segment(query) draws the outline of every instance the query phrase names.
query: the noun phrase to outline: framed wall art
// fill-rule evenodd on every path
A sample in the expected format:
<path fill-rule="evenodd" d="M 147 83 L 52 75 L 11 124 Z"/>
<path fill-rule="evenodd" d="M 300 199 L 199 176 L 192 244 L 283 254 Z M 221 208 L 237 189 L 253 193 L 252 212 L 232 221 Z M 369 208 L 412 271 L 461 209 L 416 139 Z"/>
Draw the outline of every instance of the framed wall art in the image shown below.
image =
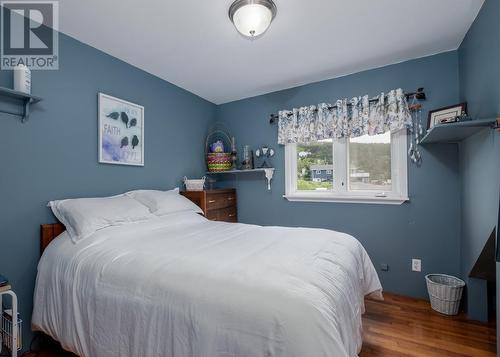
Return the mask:
<path fill-rule="evenodd" d="M 444 124 L 454 122 L 463 115 L 461 114 L 466 112 L 466 103 L 461 103 L 454 105 L 445 107 L 430 111 L 428 115 L 428 128 L 426 129 L 431 129 L 434 125 L 439 124 Z"/>
<path fill-rule="evenodd" d="M 144 166 L 144 107 L 124 100 L 101 93 L 98 94 L 98 157 L 99 163 L 140 166 Z"/>

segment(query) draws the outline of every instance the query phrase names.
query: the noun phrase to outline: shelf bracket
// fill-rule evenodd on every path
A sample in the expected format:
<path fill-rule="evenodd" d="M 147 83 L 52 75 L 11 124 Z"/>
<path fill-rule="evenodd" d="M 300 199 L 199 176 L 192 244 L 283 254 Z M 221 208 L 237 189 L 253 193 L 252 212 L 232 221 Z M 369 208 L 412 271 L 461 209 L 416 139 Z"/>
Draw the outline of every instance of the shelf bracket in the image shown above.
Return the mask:
<path fill-rule="evenodd" d="M 266 168 L 264 170 L 267 181 L 268 190 L 271 190 L 271 181 L 273 177 L 274 173 L 274 169 Z"/>
<path fill-rule="evenodd" d="M 30 104 L 31 100 L 30 98 L 26 98 L 24 101 L 24 105 L 23 114 L 21 120 L 22 123 L 24 123 L 29 119 L 30 109 Z"/>
<path fill-rule="evenodd" d="M 25 122 L 29 119 L 30 113 L 30 105 L 40 102 L 42 98 L 26 93 L 14 90 L 8 88 L 0 87 L 0 102 L 4 102 L 3 98 L 7 98 L 9 103 L 5 109 L 0 108 L 0 112 L 21 117 L 21 122 Z M 10 108 L 14 103 L 17 107 L 18 111 L 11 110 Z"/>

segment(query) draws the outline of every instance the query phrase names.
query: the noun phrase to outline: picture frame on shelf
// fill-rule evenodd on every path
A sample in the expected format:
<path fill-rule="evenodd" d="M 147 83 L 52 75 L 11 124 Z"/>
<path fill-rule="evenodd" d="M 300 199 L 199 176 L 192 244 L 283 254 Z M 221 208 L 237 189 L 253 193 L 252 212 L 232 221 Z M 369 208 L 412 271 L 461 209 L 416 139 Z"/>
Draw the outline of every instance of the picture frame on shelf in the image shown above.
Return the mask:
<path fill-rule="evenodd" d="M 457 104 L 429 111 L 428 118 L 428 125 L 427 130 L 430 130 L 434 126 L 438 124 L 443 124 L 456 122 L 457 118 L 461 117 L 463 113 L 466 113 L 467 107 L 466 102 Z"/>
<path fill-rule="evenodd" d="M 103 93 L 98 93 L 98 163 L 137 166 L 144 166 L 144 107 Z"/>

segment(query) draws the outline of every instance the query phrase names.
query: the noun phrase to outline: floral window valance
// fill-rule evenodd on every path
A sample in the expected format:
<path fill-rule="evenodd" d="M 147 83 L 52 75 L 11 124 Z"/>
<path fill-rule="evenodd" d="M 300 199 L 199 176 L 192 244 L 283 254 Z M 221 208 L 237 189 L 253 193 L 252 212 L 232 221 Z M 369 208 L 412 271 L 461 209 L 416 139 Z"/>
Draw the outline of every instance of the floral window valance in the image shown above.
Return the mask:
<path fill-rule="evenodd" d="M 283 145 L 289 143 L 307 143 L 321 140 L 348 137 L 356 137 L 364 135 L 377 135 L 389 131 L 393 132 L 402 129 L 412 127 L 412 119 L 405 94 L 401 88 L 389 92 L 387 96 L 382 93 L 373 100 L 366 95 L 362 97 L 355 97 L 350 100 L 345 99 L 337 101 L 335 106 L 326 103 L 290 110 L 279 111 L 278 136 L 278 143 Z"/>

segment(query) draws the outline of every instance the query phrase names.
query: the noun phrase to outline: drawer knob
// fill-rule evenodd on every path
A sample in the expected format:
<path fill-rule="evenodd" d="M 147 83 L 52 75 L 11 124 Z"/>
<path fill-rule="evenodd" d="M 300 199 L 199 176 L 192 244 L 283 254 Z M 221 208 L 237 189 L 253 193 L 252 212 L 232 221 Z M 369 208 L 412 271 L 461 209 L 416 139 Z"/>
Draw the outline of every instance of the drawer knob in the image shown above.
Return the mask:
<path fill-rule="evenodd" d="M 214 203 L 217 201 L 215 200 L 209 200 L 208 203 Z"/>
<path fill-rule="evenodd" d="M 231 201 L 235 198 L 232 197 L 228 197 L 228 200 Z"/>
<path fill-rule="evenodd" d="M 229 214 L 229 217 L 234 217 L 236 215 L 234 214 Z"/>

